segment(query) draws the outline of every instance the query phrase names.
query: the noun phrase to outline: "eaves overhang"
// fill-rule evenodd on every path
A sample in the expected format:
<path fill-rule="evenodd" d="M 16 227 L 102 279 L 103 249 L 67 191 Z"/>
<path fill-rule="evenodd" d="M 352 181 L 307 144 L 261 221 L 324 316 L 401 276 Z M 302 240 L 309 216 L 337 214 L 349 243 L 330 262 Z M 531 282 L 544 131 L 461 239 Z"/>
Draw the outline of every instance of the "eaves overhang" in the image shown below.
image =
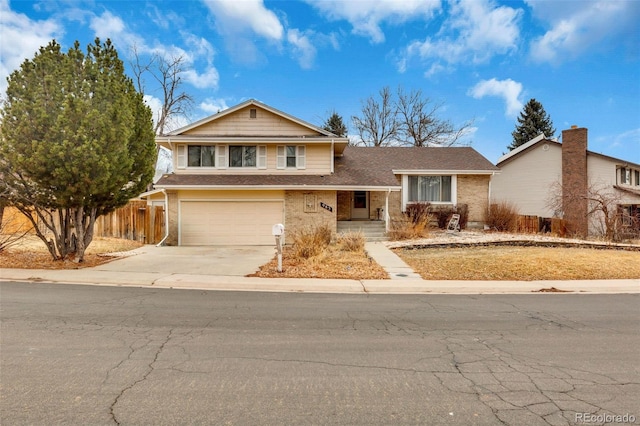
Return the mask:
<path fill-rule="evenodd" d="M 461 175 L 490 175 L 499 174 L 500 170 L 496 168 L 495 170 L 450 170 L 445 169 L 441 170 L 437 170 L 411 169 L 412 170 L 396 169 L 391 171 L 396 175 Z"/>
<path fill-rule="evenodd" d="M 257 185 L 169 185 L 160 186 L 156 185 L 156 188 L 168 190 L 196 190 L 200 191 L 223 190 L 249 190 L 253 191 L 260 190 L 312 190 L 316 191 L 325 190 L 352 191 L 400 191 L 402 186 L 378 186 L 356 185 Z"/>

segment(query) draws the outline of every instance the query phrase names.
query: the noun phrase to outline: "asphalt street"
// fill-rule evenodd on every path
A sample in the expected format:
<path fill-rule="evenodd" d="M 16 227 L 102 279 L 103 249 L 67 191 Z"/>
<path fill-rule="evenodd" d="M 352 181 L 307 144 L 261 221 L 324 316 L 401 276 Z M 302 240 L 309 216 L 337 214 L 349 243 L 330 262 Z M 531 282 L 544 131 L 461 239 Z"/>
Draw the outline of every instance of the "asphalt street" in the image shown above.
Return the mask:
<path fill-rule="evenodd" d="M 125 425 L 224 424 L 239 425 L 312 424 L 387 425 L 391 424 L 470 425 L 552 425 L 603 424 L 591 420 L 633 420 L 640 424 L 640 295 L 531 294 L 527 295 L 366 295 L 233 292 L 0 282 L 0 425 L 42 424 Z"/>

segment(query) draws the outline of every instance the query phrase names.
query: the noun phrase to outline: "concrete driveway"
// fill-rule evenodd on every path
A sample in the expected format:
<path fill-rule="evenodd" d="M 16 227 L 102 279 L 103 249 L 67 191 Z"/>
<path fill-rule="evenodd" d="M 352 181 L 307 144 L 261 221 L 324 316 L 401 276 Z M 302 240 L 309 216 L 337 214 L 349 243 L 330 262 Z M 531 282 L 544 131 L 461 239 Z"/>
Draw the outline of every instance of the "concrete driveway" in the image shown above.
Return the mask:
<path fill-rule="evenodd" d="M 133 251 L 136 254 L 95 267 L 91 269 L 102 271 L 121 272 L 153 272 L 171 274 L 190 274 L 228 276 L 243 276 L 253 273 L 261 266 L 273 258 L 275 254 L 275 248 L 271 246 L 222 246 L 200 247 L 157 247 L 153 245 L 146 245 Z"/>

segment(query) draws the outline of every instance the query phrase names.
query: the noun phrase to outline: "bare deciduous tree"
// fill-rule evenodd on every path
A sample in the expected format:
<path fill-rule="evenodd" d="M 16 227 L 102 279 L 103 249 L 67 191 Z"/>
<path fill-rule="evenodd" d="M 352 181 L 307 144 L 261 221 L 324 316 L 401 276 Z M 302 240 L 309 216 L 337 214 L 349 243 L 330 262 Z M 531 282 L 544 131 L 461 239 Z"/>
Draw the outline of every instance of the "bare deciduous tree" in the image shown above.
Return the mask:
<path fill-rule="evenodd" d="M 590 228 L 608 241 L 620 241 L 621 235 L 622 217 L 620 213 L 619 206 L 622 200 L 621 194 L 609 185 L 602 182 L 589 182 L 586 193 L 580 194 L 569 192 L 564 192 L 562 182 L 556 181 L 551 186 L 547 200 L 547 207 L 555 212 L 559 216 L 564 216 L 563 206 L 572 200 L 582 200 L 587 202 L 587 209 L 585 213 L 590 223 Z"/>
<path fill-rule="evenodd" d="M 133 58 L 131 64 L 133 70 L 135 83 L 139 92 L 145 94 L 151 94 L 146 92 L 145 78 L 147 74 L 158 83 L 161 94 L 161 108 L 156 117 L 154 130 L 157 135 L 164 135 L 173 119 L 181 116 L 187 117 L 193 105 L 193 97 L 180 89 L 183 83 L 182 76 L 187 58 L 183 55 L 162 56 L 154 53 L 147 62 L 142 62 L 140 55 L 135 45 L 133 49 Z"/>
<path fill-rule="evenodd" d="M 379 91 L 380 100 L 378 100 L 373 96 L 369 97 L 362 105 L 362 117 L 353 116 L 352 120 L 360 139 L 360 143 L 365 145 L 380 146 L 386 146 L 398 143 L 399 123 L 396 117 L 396 110 L 390 89 L 388 86 Z"/>
<path fill-rule="evenodd" d="M 468 133 L 472 122 L 467 122 L 457 129 L 450 121 L 439 118 L 438 113 L 444 103 L 432 103 L 429 98 L 424 97 L 421 90 L 412 90 L 407 94 L 401 86 L 398 90 L 398 98 L 396 104 L 397 117 L 402 143 L 419 147 L 426 146 L 451 146 L 459 143 L 461 137 Z"/>
<path fill-rule="evenodd" d="M 444 103 L 434 103 L 428 98 L 423 96 L 422 90 L 412 90 L 408 93 L 400 86 L 397 91 L 397 99 L 395 99 L 389 87 L 385 87 L 379 91 L 379 100 L 372 96 L 364 101 L 362 107 L 362 117 L 353 116 L 352 121 L 360 138 L 359 144 L 378 146 L 396 145 L 427 146 L 449 146 L 460 144 L 462 137 L 470 132 L 472 121 L 465 122 L 461 127 L 454 126 L 451 121 L 442 119 L 438 115 Z"/>

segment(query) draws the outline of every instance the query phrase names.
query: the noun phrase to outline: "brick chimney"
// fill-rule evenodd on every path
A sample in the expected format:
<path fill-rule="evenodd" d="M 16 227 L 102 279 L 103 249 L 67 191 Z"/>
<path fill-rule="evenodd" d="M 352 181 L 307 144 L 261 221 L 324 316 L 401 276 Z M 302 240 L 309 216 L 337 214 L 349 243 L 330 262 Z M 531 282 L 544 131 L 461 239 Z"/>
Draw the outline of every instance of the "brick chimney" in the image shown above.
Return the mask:
<path fill-rule="evenodd" d="M 588 186 L 587 165 L 587 128 L 580 128 L 571 125 L 571 129 L 562 131 L 562 168 L 563 210 L 568 232 L 577 236 L 586 237 L 588 233 L 588 220 L 587 216 L 588 210 L 587 190 Z"/>

